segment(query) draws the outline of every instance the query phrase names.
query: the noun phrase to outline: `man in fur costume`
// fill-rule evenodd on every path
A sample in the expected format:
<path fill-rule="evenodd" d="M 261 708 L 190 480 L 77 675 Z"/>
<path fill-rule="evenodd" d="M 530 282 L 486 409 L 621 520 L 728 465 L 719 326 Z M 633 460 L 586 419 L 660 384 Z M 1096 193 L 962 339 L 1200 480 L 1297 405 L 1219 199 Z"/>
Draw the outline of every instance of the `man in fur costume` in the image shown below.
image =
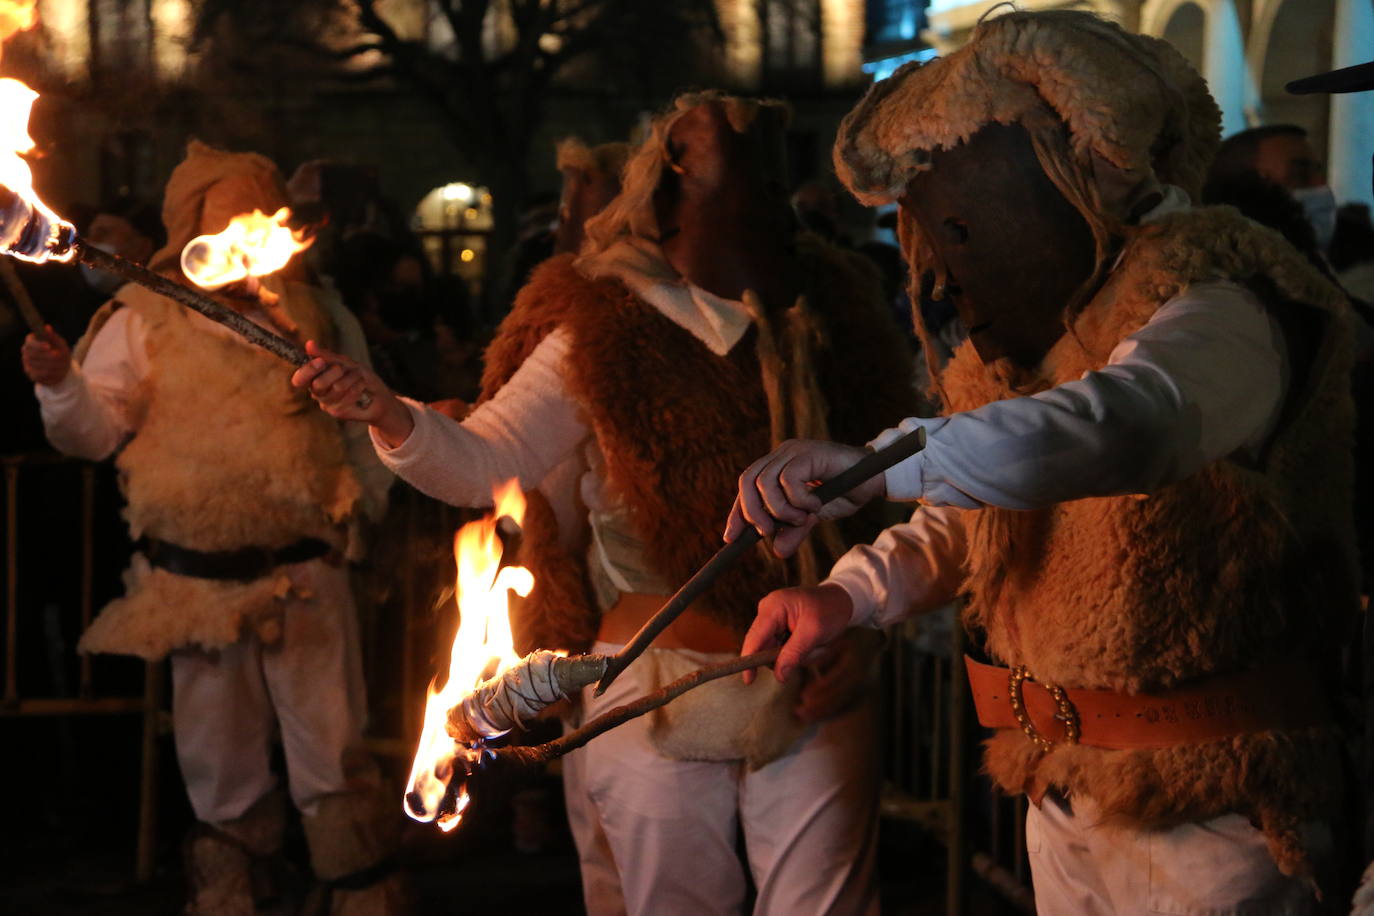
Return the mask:
<path fill-rule="evenodd" d="M 24 352 L 50 442 L 65 453 L 97 461 L 114 454 L 128 503 L 127 518 L 141 548 L 127 577 L 127 594 L 106 607 L 83 636 L 80 651 L 137 655 L 149 660 L 171 657 L 173 735 L 190 802 L 201 824 L 186 845 L 191 914 L 249 914 L 265 890 L 254 874 L 281 849 L 286 803 L 270 765 L 274 735 L 279 733 L 287 765 L 287 789 L 302 816 L 316 874 L 335 886 L 334 912 L 389 913 L 395 888 L 381 882 L 390 850 L 378 830 L 395 801 L 378 797 L 377 775 L 359 747 L 365 707 L 354 603 L 344 557 L 355 552 L 357 527 L 364 516 L 380 516 L 392 477 L 376 460 L 367 441 L 319 413 L 289 384 L 290 366 L 219 325 L 137 285 L 127 285 L 95 316 L 73 359 L 60 339 L 30 337 Z M 223 152 L 194 141 L 166 187 L 163 214 L 169 241 L 149 266 L 180 281 L 180 251 L 196 235 L 221 231 L 234 216 L 257 210 L 272 213 L 285 203 L 277 168 L 261 155 Z M 364 360 L 365 347 L 356 321 L 320 290 L 280 275 L 220 293 L 219 300 L 283 336 L 326 340 Z"/>
<path fill-rule="evenodd" d="M 787 637 L 774 674 L 785 680 L 803 657 L 850 626 L 879 626 L 966 593 L 965 623 L 991 661 L 968 664 L 980 721 L 997 730 L 987 744 L 984 767 L 1003 790 L 1031 797 L 1026 839 L 1041 913 L 1299 913 L 1314 910 L 1340 799 L 1339 743 L 1322 681 L 1356 604 L 1351 498 L 1350 322 L 1344 297 L 1274 233 L 1225 208 L 1190 207 L 1219 137 L 1217 109 L 1199 77 L 1170 46 L 1080 12 L 1012 13 L 981 23 L 967 47 L 925 66 L 909 65 L 873 88 L 844 121 L 834 150 L 838 174 L 864 203 L 899 201 L 902 242 L 915 279 L 950 297 L 971 337 L 937 376 L 947 415 L 906 421 L 874 440 L 875 447 L 920 426 L 929 434 L 924 451 L 848 495 L 851 506 L 881 497 L 922 503 L 912 520 L 845 556 L 819 588 L 782 590 L 765 598 L 742 652 Z M 775 535 L 774 548 L 787 555 L 817 516 L 805 482 L 834 475 L 863 453 L 848 446 L 794 441 L 746 470 L 726 537 L 750 524 Z"/>
<path fill-rule="evenodd" d="M 679 98 L 627 164 L 621 194 L 588 225 L 580 257 L 557 256 L 537 269 L 487 354 L 486 399 L 461 425 L 383 394 L 365 411 L 349 403 L 349 396 L 376 379 L 329 353 L 296 376 L 334 416 L 366 420 L 384 463 L 430 495 L 458 505 L 490 505 L 491 484 L 513 476 L 547 494 L 527 511 L 521 561 L 535 571 L 536 589 L 514 623 L 520 646 L 614 653 L 692 572 L 715 552 L 738 472 L 756 450 L 806 428 L 854 442 L 909 403 L 910 358 L 883 308 L 876 277 L 864 261 L 797 232 L 785 199 L 781 155 L 785 111 L 777 105 L 704 92 Z M 744 903 L 747 885 L 736 854 L 736 826 L 742 827 L 761 913 L 875 912 L 876 763 L 867 704 L 847 708 L 872 659 L 850 645 L 799 694 L 794 688 L 705 687 L 652 716 L 621 726 L 564 759 L 569 804 L 583 865 L 588 909 L 595 913 L 736 913 Z M 814 556 L 790 569 L 761 551 L 722 580 L 599 699 L 585 692 L 579 714 L 587 718 L 737 650 L 759 596 L 784 581 L 802 581 L 818 567 Z M 609 880 L 597 868 L 601 841 L 615 869 Z"/>

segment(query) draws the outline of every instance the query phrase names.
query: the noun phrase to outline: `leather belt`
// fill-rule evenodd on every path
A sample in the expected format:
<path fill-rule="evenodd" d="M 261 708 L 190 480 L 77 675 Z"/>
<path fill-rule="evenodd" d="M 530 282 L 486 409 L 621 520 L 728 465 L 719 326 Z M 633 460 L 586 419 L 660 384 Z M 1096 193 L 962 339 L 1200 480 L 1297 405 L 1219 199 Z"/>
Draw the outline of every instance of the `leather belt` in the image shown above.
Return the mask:
<path fill-rule="evenodd" d="M 654 648 L 684 649 L 708 653 L 737 653 L 743 636 L 730 627 L 706 615 L 700 608 L 691 607 L 680 616 L 653 641 Z M 644 593 L 622 592 L 615 604 L 602 613 L 597 638 L 602 641 L 619 645 L 627 644 L 638 631 L 671 597 Z"/>
<path fill-rule="evenodd" d="M 326 541 L 316 538 L 306 538 L 282 548 L 247 547 L 229 551 L 199 551 L 152 538 L 144 538 L 139 545 L 151 565 L 182 576 L 205 579 L 248 582 L 265 577 L 279 566 L 302 562 L 327 556 L 334 550 Z"/>
<path fill-rule="evenodd" d="M 1332 718 L 1326 694 L 1310 666 L 1297 661 L 1281 661 L 1241 673 L 1211 676 L 1192 684 L 1152 694 L 1126 694 L 1108 690 L 1068 688 L 1038 681 L 1022 666 L 1007 668 L 985 664 L 964 656 L 980 724 L 993 729 L 1018 729 L 1044 750 L 1059 744 L 1078 744 L 1111 749 L 1147 749 L 1202 742 L 1269 730 L 1296 730 L 1331 724 Z"/>

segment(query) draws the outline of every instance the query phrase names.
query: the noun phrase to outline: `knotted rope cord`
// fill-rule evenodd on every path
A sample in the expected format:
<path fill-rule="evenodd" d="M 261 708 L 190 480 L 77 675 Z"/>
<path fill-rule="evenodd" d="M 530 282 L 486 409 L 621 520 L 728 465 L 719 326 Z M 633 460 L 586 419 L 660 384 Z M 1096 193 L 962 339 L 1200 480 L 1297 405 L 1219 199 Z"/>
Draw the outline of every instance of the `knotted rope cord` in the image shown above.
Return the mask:
<path fill-rule="evenodd" d="M 605 670 L 606 658 L 602 656 L 578 656 L 569 658 L 548 650 L 535 650 L 505 672 L 482 683 L 449 712 L 449 733 L 462 743 L 500 736 L 518 727 L 547 707 L 566 698 L 572 693 L 597 680 Z"/>

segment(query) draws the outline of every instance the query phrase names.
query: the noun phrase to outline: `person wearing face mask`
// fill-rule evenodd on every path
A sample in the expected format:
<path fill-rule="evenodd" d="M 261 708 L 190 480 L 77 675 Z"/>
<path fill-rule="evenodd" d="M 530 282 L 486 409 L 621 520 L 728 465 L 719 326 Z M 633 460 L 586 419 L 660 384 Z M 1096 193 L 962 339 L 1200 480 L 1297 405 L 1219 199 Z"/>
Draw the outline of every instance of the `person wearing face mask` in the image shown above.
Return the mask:
<path fill-rule="evenodd" d="M 155 209 L 128 198 L 122 198 L 100 208 L 83 233 L 83 237 L 89 245 L 140 264 L 146 264 L 161 245 L 165 234 Z M 107 298 L 126 282 L 118 275 L 82 264 L 80 268 L 83 280 L 93 289 Z"/>
<path fill-rule="evenodd" d="M 392 478 L 362 439 L 312 409 L 288 382 L 291 366 L 188 308 L 130 283 L 97 312 L 74 354 L 62 338 L 28 336 L 22 354 L 51 444 L 64 453 L 94 461 L 113 456 L 127 503 L 125 516 L 140 547 L 125 578 L 127 593 L 104 608 L 83 635 L 78 650 L 171 660 L 173 737 L 187 794 L 198 822 L 184 845 L 189 915 L 234 916 L 268 905 L 286 836 L 287 794 L 299 811 L 316 876 L 319 913 L 385 916 L 402 908 L 388 834 L 398 816 L 361 744 L 364 703 L 360 650 L 347 559 L 359 559 L 361 523 L 380 516 Z M 233 217 L 256 210 L 272 213 L 284 204 L 284 188 L 275 164 L 257 154 L 225 152 L 194 141 L 168 181 L 162 213 L 169 241 L 150 258 L 150 268 L 182 282 L 181 251 L 194 236 L 221 231 Z M 318 289 L 299 281 L 295 264 L 261 280 L 248 280 L 213 293 L 220 302 L 280 335 L 301 339 L 325 336 L 365 360 L 361 331 L 345 310 Z M 128 226 L 112 219 L 92 227 L 100 241 L 138 257 Z M 285 763 L 284 780 L 272 771 L 273 747 L 279 737 Z"/>
<path fill-rule="evenodd" d="M 1351 495 L 1350 311 L 1346 297 L 1279 236 L 1224 207 L 1192 207 L 1219 138 L 1219 112 L 1202 79 L 1172 46 L 1080 11 L 1046 11 L 985 18 L 967 45 L 945 58 L 906 66 L 873 88 L 843 122 L 834 149 L 837 174 L 864 204 L 898 201 L 902 243 L 914 278 L 952 300 L 970 338 L 935 375 L 945 415 L 908 419 L 871 442 L 877 448 L 916 428 L 927 431 L 925 450 L 854 490 L 827 518 L 879 498 L 920 504 L 912 519 L 845 555 L 819 587 L 785 589 L 765 597 L 741 652 L 782 644 L 775 674 L 786 680 L 807 655 L 853 626 L 880 626 L 966 594 L 964 622 L 976 651 L 966 662 L 979 721 L 994 732 L 985 744 L 984 769 L 1004 792 L 1029 796 L 1026 836 L 1038 911 L 1043 914 L 1310 913 L 1339 895 L 1331 825 L 1343 809 L 1342 738 L 1327 696 L 1359 606 Z M 797 440 L 758 460 L 743 473 L 726 538 L 755 525 L 787 556 L 816 521 L 819 507 L 806 482 L 830 478 L 864 454 L 853 447 Z"/>
<path fill-rule="evenodd" d="M 1325 168 L 1312 146 L 1306 129 L 1295 125 L 1283 124 L 1258 127 L 1239 132 L 1223 140 L 1209 171 L 1208 183 L 1224 183 L 1242 179 L 1256 179 L 1286 190 L 1300 206 L 1314 234 L 1317 249 L 1324 253 L 1330 245 L 1336 227 L 1337 203 L 1333 191 L 1326 183 Z"/>
<path fill-rule="evenodd" d="M 385 392 L 373 375 L 324 350 L 295 376 L 331 415 L 369 422 L 378 454 L 397 474 L 432 496 L 460 506 L 490 506 L 492 486 L 512 476 L 541 491 L 526 516 L 519 562 L 534 569 L 536 589 L 513 617 L 517 647 L 614 653 L 719 546 L 719 525 L 728 512 L 739 467 L 773 441 L 819 429 L 851 443 L 909 406 L 910 353 L 887 314 L 875 274 L 864 260 L 798 231 L 787 203 L 783 155 L 786 108 L 777 103 L 704 92 L 683 95 L 658 119 L 622 171 L 619 194 L 586 224 L 581 253 L 556 256 L 535 270 L 487 354 L 486 397 L 461 424 Z M 814 663 L 804 685 L 718 683 L 607 734 L 563 759 L 588 912 L 738 914 L 748 893 L 736 843 L 741 831 L 761 913 L 875 913 L 876 765 L 866 687 L 873 666 L 872 641 L 860 633 Z M 718 581 L 600 698 L 588 687 L 576 717 L 589 718 L 737 650 L 758 598 L 776 584 L 810 581 L 843 547 L 833 530 L 807 555 L 785 564 L 759 550 Z M 379 393 L 366 411 L 347 402 L 347 393 L 364 384 Z"/>

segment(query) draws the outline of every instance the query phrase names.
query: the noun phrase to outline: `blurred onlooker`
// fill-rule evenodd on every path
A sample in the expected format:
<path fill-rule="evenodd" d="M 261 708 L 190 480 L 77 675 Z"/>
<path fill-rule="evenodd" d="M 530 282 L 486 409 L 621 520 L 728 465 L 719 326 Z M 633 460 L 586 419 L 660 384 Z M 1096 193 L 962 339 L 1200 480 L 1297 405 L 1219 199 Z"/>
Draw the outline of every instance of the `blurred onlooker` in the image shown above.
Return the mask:
<path fill-rule="evenodd" d="M 144 265 L 161 246 L 165 236 L 158 207 L 129 198 L 120 198 L 99 208 L 82 234 L 88 245 Z M 121 276 L 82 264 L 80 268 L 82 279 L 98 293 L 101 302 L 127 281 Z"/>
<path fill-rule="evenodd" d="M 309 161 L 299 166 L 286 184 L 295 221 L 315 226 L 315 243 L 301 256 L 304 262 L 324 285 L 335 282 L 340 263 L 348 261 L 343 245 L 355 236 L 371 235 L 394 239 L 408 239 L 409 231 L 396 205 L 382 194 L 377 169 L 372 166 L 349 164 L 320 159 Z"/>
<path fill-rule="evenodd" d="M 1327 255 L 1342 285 L 1355 297 L 1368 302 L 1374 301 L 1374 226 L 1368 205 L 1360 203 L 1351 203 L 1338 208 L 1336 230 Z"/>
<path fill-rule="evenodd" d="M 1317 247 L 1324 253 L 1331 242 L 1336 222 L 1336 199 L 1326 180 L 1325 166 L 1312 146 L 1305 129 L 1296 125 L 1284 124 L 1259 127 L 1239 132 L 1223 141 L 1211 168 L 1208 182 L 1225 181 L 1254 175 L 1285 189 L 1301 206 L 1315 233 Z"/>
<path fill-rule="evenodd" d="M 79 336 L 96 310 L 124 281 L 116 275 L 73 263 L 63 264 L 51 262 L 40 265 L 15 260 L 10 263 L 43 318 L 61 338 L 72 340 Z M 158 207 L 154 204 L 122 196 L 98 206 L 75 204 L 63 207 L 87 243 L 143 264 L 165 240 Z M 0 363 L 0 394 L 6 403 L 17 405 L 0 449 L 9 454 L 48 448 L 37 406 L 32 397 L 32 383 L 25 377 L 16 355 L 27 330 L 6 288 L 0 285 L 4 305 L 0 307 L 0 353 L 7 355 Z"/>
<path fill-rule="evenodd" d="M 1300 202 L 1284 187 L 1254 171 L 1224 170 L 1220 172 L 1214 168 L 1203 188 L 1203 204 L 1222 204 L 1233 206 L 1250 219 L 1277 231 L 1316 267 L 1329 276 L 1333 275 L 1315 230 Z"/>
<path fill-rule="evenodd" d="M 580 250 L 584 237 L 584 223 L 603 209 L 620 192 L 622 171 L 629 153 L 629 145 L 622 142 L 608 143 L 591 146 L 576 138 L 569 137 L 559 143 L 557 149 L 557 166 L 563 178 L 552 250 L 556 253 L 575 253 Z"/>
<path fill-rule="evenodd" d="M 794 213 L 802 226 L 829 242 L 848 247 L 852 241 L 841 233 L 840 197 L 834 188 L 822 180 L 808 179 L 800 184 L 791 195 L 791 205 Z"/>
<path fill-rule="evenodd" d="M 517 291 L 523 286 L 534 267 L 546 260 L 554 253 L 556 225 L 560 206 L 559 195 L 549 191 L 540 191 L 527 197 L 520 208 L 516 241 L 500 262 L 500 270 L 497 276 L 501 292 L 492 304 L 500 313 L 489 316 L 493 325 L 509 310 Z"/>
<path fill-rule="evenodd" d="M 439 355 L 434 332 L 436 311 L 429 268 L 417 247 L 376 233 L 357 234 L 341 243 L 334 269 L 334 280 L 345 305 L 357 318 L 364 331 L 375 370 L 391 387 L 419 400 L 430 401 L 453 394 L 442 389 L 439 374 Z"/>

